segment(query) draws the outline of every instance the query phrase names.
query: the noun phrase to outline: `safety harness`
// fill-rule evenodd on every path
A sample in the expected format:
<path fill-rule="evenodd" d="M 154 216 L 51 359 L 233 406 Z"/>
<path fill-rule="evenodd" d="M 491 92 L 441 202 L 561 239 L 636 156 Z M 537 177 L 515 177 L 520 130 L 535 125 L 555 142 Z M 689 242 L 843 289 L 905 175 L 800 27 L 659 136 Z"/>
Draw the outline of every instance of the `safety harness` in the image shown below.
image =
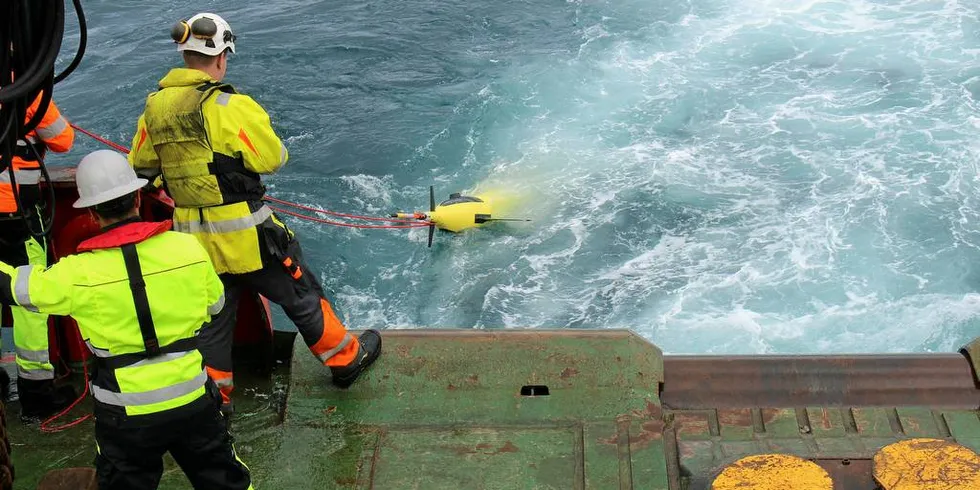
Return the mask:
<path fill-rule="evenodd" d="M 145 288 L 145 284 L 135 244 L 122 245 L 121 249 L 134 301 L 136 313 L 147 357 L 152 358 L 160 355 L 161 351 L 155 329 Z"/>
<path fill-rule="evenodd" d="M 237 93 L 231 85 L 213 81 L 208 81 L 191 86 L 163 86 L 148 99 L 145 112 L 147 135 L 162 163 L 161 169 L 166 190 L 182 208 L 199 208 L 243 202 L 261 200 L 265 192 L 260 176 L 247 168 L 242 155 L 228 155 L 213 150 L 203 112 L 203 104 L 214 97 L 218 97 L 218 104 L 227 104 L 228 98 Z M 136 149 L 142 145 L 145 140 L 141 140 Z"/>
<path fill-rule="evenodd" d="M 81 243 L 78 247 L 79 252 L 119 247 L 122 252 L 145 350 L 143 352 L 122 354 L 109 357 L 97 357 L 97 365 L 113 370 L 126 367 L 144 360 L 166 354 L 190 351 L 197 348 L 197 338 L 193 337 L 179 340 L 161 347 L 158 340 L 146 292 L 146 286 L 137 251 L 136 245 L 145 240 L 170 230 L 173 222 L 169 221 L 153 223 L 142 222 L 136 217 L 108 228 L 105 233 Z"/>

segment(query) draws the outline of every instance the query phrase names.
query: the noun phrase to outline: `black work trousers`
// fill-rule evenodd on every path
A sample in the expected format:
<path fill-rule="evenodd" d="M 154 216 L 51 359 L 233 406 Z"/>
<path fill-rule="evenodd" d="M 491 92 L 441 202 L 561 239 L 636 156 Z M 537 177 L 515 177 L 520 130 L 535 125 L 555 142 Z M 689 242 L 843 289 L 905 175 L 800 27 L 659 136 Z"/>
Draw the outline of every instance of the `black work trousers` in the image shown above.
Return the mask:
<path fill-rule="evenodd" d="M 356 338 L 338 351 L 337 347 L 348 335 L 346 329 L 334 313 L 321 288 L 317 274 L 306 267 L 299 242 L 285 229 L 269 220 L 260 227 L 260 248 L 264 267 L 256 271 L 240 274 L 221 274 L 220 278 L 224 286 L 225 306 L 198 335 L 199 347 L 210 375 L 220 389 L 226 401 L 230 401 L 230 394 L 234 387 L 232 352 L 238 305 L 243 288 L 248 288 L 280 306 L 295 325 L 314 355 L 329 366 L 351 363 L 359 349 Z"/>
<path fill-rule="evenodd" d="M 262 269 L 244 274 L 223 274 L 219 276 L 224 286 L 225 306 L 199 334 L 199 348 L 204 356 L 206 366 L 232 373 L 232 349 L 238 306 L 243 288 L 247 288 L 262 295 L 273 303 L 279 304 L 309 345 L 313 345 L 322 337 L 324 330 L 324 319 L 321 302 L 323 294 L 315 273 L 306 268 L 298 241 L 293 240 L 287 250 L 295 266 L 299 267 L 303 274 L 299 279 L 294 279 L 275 258 L 266 259 L 269 264 Z"/>
<path fill-rule="evenodd" d="M 169 451 L 196 490 L 247 490 L 252 488 L 249 470 L 237 457 L 234 450 L 232 438 L 216 405 L 209 403 L 205 409 L 195 411 L 188 416 L 177 418 L 158 424 L 141 427 L 122 427 L 96 421 L 95 429 L 98 452 L 96 459 L 96 468 L 100 490 L 156 490 L 163 472 L 163 455 Z"/>

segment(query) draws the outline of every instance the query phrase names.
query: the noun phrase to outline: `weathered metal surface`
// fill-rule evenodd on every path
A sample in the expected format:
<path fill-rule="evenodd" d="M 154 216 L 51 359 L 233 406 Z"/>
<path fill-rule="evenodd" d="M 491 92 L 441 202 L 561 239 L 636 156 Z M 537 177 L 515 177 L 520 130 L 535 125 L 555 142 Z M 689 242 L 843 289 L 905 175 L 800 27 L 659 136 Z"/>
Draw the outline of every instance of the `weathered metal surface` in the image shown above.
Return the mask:
<path fill-rule="evenodd" d="M 44 476 L 37 487 L 37 490 L 98 490 L 98 485 L 95 470 L 91 468 L 69 468 L 50 471 Z"/>
<path fill-rule="evenodd" d="M 379 457 L 373 464 L 373 485 L 377 488 L 415 488 L 422 482 L 426 488 L 521 488 L 525 482 L 534 482 L 536 488 L 560 490 L 575 488 L 583 479 L 582 452 L 577 450 L 581 435 L 576 426 L 552 429 L 509 429 L 479 428 L 468 430 L 451 429 L 387 430 L 380 440 Z"/>
<path fill-rule="evenodd" d="M 830 407 L 797 407 L 791 408 L 759 409 L 667 410 L 667 429 L 676 442 L 685 488 L 707 488 L 710 484 L 710 477 L 741 457 L 754 454 L 777 453 L 794 455 L 815 461 L 828 471 L 838 489 L 869 489 L 871 460 L 879 448 L 914 435 L 952 440 L 972 448 L 980 429 L 978 411 L 940 410 L 912 407 L 885 408 L 879 407 L 848 408 Z"/>
<path fill-rule="evenodd" d="M 953 490 L 973 490 L 980 489 L 980 456 L 968 448 L 945 440 L 926 438 L 919 438 L 897 442 L 884 447 L 875 454 L 873 461 L 873 473 L 875 481 L 885 490 L 930 490 L 934 489 Z"/>
<path fill-rule="evenodd" d="M 742 458 L 724 468 L 712 482 L 711 490 L 784 490 L 790 488 L 813 490 L 833 490 L 833 482 L 825 469 L 811 461 L 791 455 L 781 454 L 759 454 Z"/>
<path fill-rule="evenodd" d="M 57 185 L 60 187 L 68 187 L 75 188 L 75 167 L 55 166 L 49 166 L 47 169 L 52 183 Z"/>
<path fill-rule="evenodd" d="M 914 365 L 936 377 L 943 397 L 925 396 L 889 384 L 907 396 L 888 407 L 862 395 L 876 389 L 846 373 L 838 359 L 808 359 L 801 363 L 785 362 L 786 380 L 777 379 L 780 367 L 753 361 L 758 372 L 741 380 L 726 373 L 725 359 L 707 358 L 708 368 L 678 378 L 670 371 L 674 357 L 666 360 L 666 380 L 659 349 L 626 331 L 385 331 L 385 355 L 348 391 L 330 386 L 328 370 L 314 360 L 301 340 L 296 342 L 290 371 L 273 374 L 289 385 L 288 407 L 283 418 L 269 396 L 279 390 L 265 378 L 249 378 L 236 370 L 236 416 L 233 427 L 238 452 L 251 469 L 258 489 L 301 488 L 345 489 L 394 488 L 529 488 L 694 490 L 709 488 L 714 475 L 739 458 L 756 454 L 783 453 L 811 460 L 828 472 L 838 490 L 872 489 L 871 461 L 878 448 L 914 436 L 953 441 L 977 451 L 980 447 L 980 412 L 961 403 L 918 403 L 923 400 L 960 401 L 953 385 L 974 396 L 975 386 L 941 380 L 951 356 L 887 356 L 875 376 L 878 381 L 929 377 L 909 371 L 908 357 L 919 359 Z M 49 469 L 90 465 L 94 456 L 91 422 L 62 434 L 43 434 L 16 421 L 10 427 L 19 488 L 33 488 Z M 160 489 L 187 490 L 191 486 L 169 458 Z M 857 372 L 867 372 L 873 357 L 856 363 Z M 662 408 L 659 394 L 673 402 L 670 410 Z M 522 388 L 531 386 L 536 396 L 522 396 Z M 841 405 L 856 400 L 870 400 L 867 404 Z M 832 393 L 843 384 L 848 394 Z M 740 396 L 737 388 L 744 387 L 751 395 Z"/>
<path fill-rule="evenodd" d="M 668 488 L 658 387 L 663 378 L 660 350 L 630 332 L 564 331 L 398 331 L 386 332 L 383 357 L 355 386 L 346 391 L 330 388 L 327 371 L 299 346 L 293 361 L 288 409 L 283 426 L 283 442 L 292 448 L 270 459 L 250 464 L 270 488 L 317 487 L 330 488 L 530 488 L 543 489 Z M 536 396 L 526 396 L 533 385 Z"/>
<path fill-rule="evenodd" d="M 665 356 L 665 382 L 661 397 L 665 407 L 681 409 L 714 408 L 821 406 L 924 406 L 975 409 L 980 407 L 980 387 L 975 383 L 970 364 L 961 354 L 931 354 L 925 355 L 796 356 Z"/>
<path fill-rule="evenodd" d="M 958 443 L 968 447 L 976 452 L 980 453 L 980 411 L 976 410 L 972 411 L 966 411 L 944 412 L 939 424 L 945 429 L 941 433 L 947 432 Z"/>
<path fill-rule="evenodd" d="M 834 482 L 834 490 L 867 490 L 876 489 L 876 484 L 873 479 L 872 472 L 872 462 L 868 459 L 824 459 L 814 458 L 813 461 L 826 470 Z"/>
<path fill-rule="evenodd" d="M 355 412 L 362 422 L 420 424 L 459 423 L 471 424 L 549 420 L 579 421 L 584 413 L 596 418 L 614 417 L 628 408 L 643 410 L 647 399 L 656 400 L 658 384 L 664 379 L 659 350 L 638 336 L 625 332 L 569 331 L 547 332 L 530 330 L 501 332 L 477 331 L 406 330 L 386 332 L 385 354 L 377 366 L 350 391 L 328 389 L 323 367 L 306 365 L 308 354 L 295 358 L 291 387 L 290 409 L 320 404 L 325 400 L 358 408 L 367 402 L 377 409 L 368 419 Z M 548 396 L 529 397 L 519 396 L 524 386 L 544 386 L 550 391 Z"/>
<path fill-rule="evenodd" d="M 961 352 L 970 360 L 975 382 L 980 387 L 980 336 L 961 349 Z"/>

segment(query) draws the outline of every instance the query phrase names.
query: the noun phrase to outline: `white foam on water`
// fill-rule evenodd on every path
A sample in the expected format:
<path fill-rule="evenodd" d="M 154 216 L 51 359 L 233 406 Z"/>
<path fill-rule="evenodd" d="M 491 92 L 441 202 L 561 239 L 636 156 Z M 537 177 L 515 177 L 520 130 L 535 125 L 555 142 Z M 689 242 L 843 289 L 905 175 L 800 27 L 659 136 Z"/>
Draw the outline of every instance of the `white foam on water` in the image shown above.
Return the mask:
<path fill-rule="evenodd" d="M 417 40 L 379 48 L 364 40 L 330 40 L 336 45 L 366 46 L 361 55 L 345 53 L 311 63 L 317 70 L 336 63 L 337 71 L 295 87 L 299 95 L 267 105 L 301 115 L 282 119 L 299 169 L 266 180 L 276 197 L 337 211 L 376 215 L 427 208 L 427 186 L 436 185 L 438 199 L 453 191 L 507 191 L 517 203 L 514 213 L 534 220 L 528 224 L 496 224 L 457 236 L 438 232 L 433 249 L 426 249 L 427 230 L 341 230 L 290 220 L 344 318 L 351 326 L 496 328 L 500 327 L 633 328 L 669 352 L 844 352 L 950 350 L 980 333 L 980 198 L 980 3 L 961 0 L 691 0 L 680 2 L 568 0 L 551 23 L 573 23 L 577 40 L 551 44 L 551 32 L 535 33 L 542 46 L 526 43 L 528 35 L 480 18 L 472 27 L 496 32 L 463 36 L 486 44 L 466 47 L 468 56 L 488 63 L 447 69 L 434 87 L 404 70 L 386 77 L 405 50 L 433 48 Z M 101 87 L 130 112 L 112 115 L 103 132 L 128 139 L 146 92 L 162 74 L 146 73 L 147 60 L 125 56 L 142 45 L 150 19 L 110 38 L 93 28 L 91 59 L 62 87 L 84 98 L 105 100 L 91 87 Z M 433 131 L 374 143 L 344 132 L 348 125 L 367 131 L 398 118 L 428 123 L 413 112 L 452 100 Z M 267 15 L 286 24 L 293 9 L 274 3 L 243 7 L 240 16 L 257 41 L 274 39 Z M 372 144 L 411 154 L 387 168 L 348 162 L 337 170 L 329 161 Z M 302 61 L 283 50 L 242 56 L 241 70 L 265 62 Z M 351 34 L 334 25 L 305 31 L 318 41 Z M 260 104 L 280 84 L 250 81 Z M 118 69 L 116 87 L 99 85 L 100 69 Z M 157 67 L 174 54 L 153 45 L 148 55 Z M 388 43 L 387 31 L 371 24 L 361 33 Z M 450 18 L 460 6 L 449 2 L 440 17 Z M 343 109 L 322 106 L 327 91 Z M 463 93 L 439 91 L 460 81 Z M 133 17 L 128 10 L 105 18 Z"/>
<path fill-rule="evenodd" d="M 536 194 L 526 208 L 539 218 L 537 227 L 509 254 L 498 254 L 509 281 L 488 286 L 472 275 L 473 255 L 454 247 L 453 274 L 442 298 L 451 305 L 477 289 L 485 289 L 480 325 L 632 327 L 671 352 L 772 352 L 907 351 L 950 347 L 978 333 L 978 300 L 954 264 L 977 259 L 976 157 L 974 100 L 964 96 L 966 83 L 949 81 L 953 63 L 975 62 L 976 54 L 949 48 L 962 41 L 957 20 L 977 11 L 956 2 L 774 1 L 699 2 L 722 6 L 720 15 L 683 14 L 670 26 L 668 38 L 611 30 L 604 19 L 583 27 L 581 48 L 557 75 L 529 80 L 520 72 L 502 84 L 535 85 L 528 107 L 538 110 L 520 121 L 520 135 L 504 140 L 519 152 L 519 158 L 483 163 L 490 181 Z M 571 94 L 560 98 L 544 97 L 543 86 Z"/>
<path fill-rule="evenodd" d="M 391 192 L 392 186 L 392 176 L 380 176 L 358 174 L 339 177 L 349 187 L 351 199 L 355 205 L 354 209 L 362 209 L 374 214 L 390 212 L 393 204 Z"/>

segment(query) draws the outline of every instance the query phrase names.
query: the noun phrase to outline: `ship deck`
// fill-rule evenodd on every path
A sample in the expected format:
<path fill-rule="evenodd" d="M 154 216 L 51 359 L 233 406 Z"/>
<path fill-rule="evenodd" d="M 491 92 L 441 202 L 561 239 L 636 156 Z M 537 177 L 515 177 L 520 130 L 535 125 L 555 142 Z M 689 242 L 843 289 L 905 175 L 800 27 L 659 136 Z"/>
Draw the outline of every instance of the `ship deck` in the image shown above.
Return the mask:
<path fill-rule="evenodd" d="M 252 470 L 257 489 L 318 488 L 359 489 L 705 489 L 722 468 L 744 455 L 776 452 L 801 456 L 826 468 L 839 489 L 873 489 L 871 458 L 882 445 L 917 436 L 955 441 L 980 453 L 980 385 L 969 357 L 961 353 L 901 355 L 820 356 L 664 356 L 658 348 L 629 330 L 397 330 L 385 332 L 384 356 L 349 391 L 331 387 L 328 373 L 296 338 L 293 358 L 273 371 L 253 370 L 249 377 L 236 375 L 236 414 L 232 429 L 240 455 Z M 18 422 L 14 403 L 8 416 L 18 488 L 34 489 L 43 474 L 51 469 L 90 466 L 95 454 L 91 422 L 59 434 L 44 434 Z M 190 489 L 180 471 L 169 460 L 161 489 Z M 969 347 L 975 358 L 980 351 L 980 338 Z"/>

